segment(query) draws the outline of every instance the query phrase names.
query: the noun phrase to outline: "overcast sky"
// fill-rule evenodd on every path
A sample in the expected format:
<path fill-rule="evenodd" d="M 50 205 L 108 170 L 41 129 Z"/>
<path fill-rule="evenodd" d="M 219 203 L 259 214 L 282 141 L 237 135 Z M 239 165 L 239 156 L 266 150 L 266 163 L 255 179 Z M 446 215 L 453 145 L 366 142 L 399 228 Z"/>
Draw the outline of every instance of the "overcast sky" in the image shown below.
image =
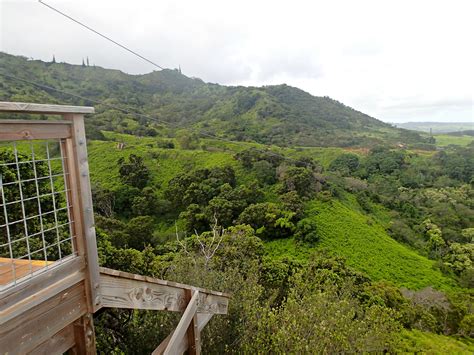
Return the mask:
<path fill-rule="evenodd" d="M 287 83 L 319 96 L 329 96 L 379 119 L 390 122 L 421 121 L 474 121 L 473 97 L 474 93 L 474 1 L 397 0 L 301 1 L 251 1 L 119 0 L 83 0 L 79 1 L 43 0 L 165 67 L 175 68 L 180 65 L 184 74 L 201 78 L 206 81 L 229 85 L 261 85 Z M 93 64 L 136 74 L 151 72 L 154 67 L 61 16 L 34 0 L 0 0 L 0 51 L 50 61 L 54 53 L 56 60 L 79 64 L 87 55 Z"/>

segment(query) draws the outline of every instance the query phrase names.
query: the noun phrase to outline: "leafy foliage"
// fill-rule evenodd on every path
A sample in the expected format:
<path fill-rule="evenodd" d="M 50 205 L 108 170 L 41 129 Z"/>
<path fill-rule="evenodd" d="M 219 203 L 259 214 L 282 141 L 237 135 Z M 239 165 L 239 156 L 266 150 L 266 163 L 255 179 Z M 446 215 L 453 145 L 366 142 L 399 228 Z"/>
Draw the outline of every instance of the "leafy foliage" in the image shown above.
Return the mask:
<path fill-rule="evenodd" d="M 124 158 L 120 158 L 118 162 L 119 168 L 119 173 L 123 182 L 136 188 L 140 189 L 144 188 L 147 184 L 149 177 L 149 171 L 145 165 L 142 158 L 133 154 L 129 156 L 127 163 Z"/>

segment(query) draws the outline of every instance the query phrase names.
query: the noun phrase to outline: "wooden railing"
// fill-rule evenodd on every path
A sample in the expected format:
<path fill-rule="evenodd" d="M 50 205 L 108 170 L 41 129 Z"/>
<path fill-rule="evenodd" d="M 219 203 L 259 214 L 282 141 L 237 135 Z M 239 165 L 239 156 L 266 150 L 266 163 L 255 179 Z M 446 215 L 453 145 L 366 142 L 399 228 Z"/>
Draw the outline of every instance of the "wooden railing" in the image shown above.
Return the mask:
<path fill-rule="evenodd" d="M 99 267 L 97 251 L 84 124 L 84 114 L 94 113 L 93 107 L 83 107 L 0 102 L 0 112 L 58 115 L 63 119 L 57 121 L 0 119 L 0 152 L 9 148 L 15 158 L 11 161 L 0 161 L 0 208 L 0 354 L 51 353 L 62 353 L 71 349 L 80 354 L 95 354 L 95 340 L 93 320 L 93 313 L 104 307 L 184 312 L 182 318 L 174 331 L 159 345 L 154 354 L 180 354 L 187 350 L 191 353 L 199 353 L 201 348 L 200 333 L 214 314 L 227 314 L 229 295 L 181 284 Z M 31 205 L 37 202 L 38 210 L 33 213 L 39 220 L 40 230 L 32 232 L 29 226 Z M 58 145 L 60 155 L 57 159 L 50 156 L 51 150 L 48 141 Z M 52 209 L 45 212 L 41 200 L 46 196 L 52 200 Z M 23 162 L 21 150 L 29 144 L 31 149 L 30 157 Z M 35 152 L 34 143 L 46 141 L 44 152 Z M 42 164 L 48 167 L 46 176 L 39 176 L 36 169 Z M 46 181 L 50 181 L 50 191 L 46 193 L 39 188 Z M 21 207 L 13 217 L 9 206 L 16 204 Z M 36 184 L 36 189 L 22 190 L 22 186 L 27 183 Z M 64 180 L 58 192 L 55 180 L 60 175 Z M 1 172 L 10 169 L 10 174 L 3 179 Z M 23 164 L 30 164 L 35 173 L 27 170 Z M 52 172 L 54 163 L 61 173 Z M 50 232 L 54 234 L 52 240 L 47 236 Z M 41 249 L 33 250 L 39 242 Z M 64 193 L 64 198 L 54 197 Z"/>

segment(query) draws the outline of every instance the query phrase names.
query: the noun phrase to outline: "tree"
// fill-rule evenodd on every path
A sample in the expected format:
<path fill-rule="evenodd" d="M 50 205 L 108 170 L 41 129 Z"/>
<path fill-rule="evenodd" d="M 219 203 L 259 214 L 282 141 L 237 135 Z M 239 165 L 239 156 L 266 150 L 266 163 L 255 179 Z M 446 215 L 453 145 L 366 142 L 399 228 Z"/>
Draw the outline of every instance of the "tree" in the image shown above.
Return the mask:
<path fill-rule="evenodd" d="M 284 170 L 280 177 L 280 181 L 283 183 L 283 192 L 296 191 L 299 196 L 309 196 L 315 192 L 316 179 L 313 174 L 310 170 L 306 168 L 296 167 L 289 167 L 288 169 Z"/>
<path fill-rule="evenodd" d="M 397 312 L 382 305 L 374 304 L 368 305 L 353 295 L 360 292 L 361 284 L 356 275 L 345 267 L 334 268 L 339 262 L 326 256 L 321 261 L 316 254 L 308 263 L 307 267 L 300 270 L 291 277 L 288 295 L 280 306 L 258 311 L 253 329 L 249 329 L 247 333 L 252 340 L 245 343 L 242 353 L 260 353 L 261 351 L 271 353 L 325 353 L 368 352 L 391 352 L 392 338 L 401 328 L 396 320 Z M 362 280 L 364 286 L 368 280 Z"/>
<path fill-rule="evenodd" d="M 369 175 L 375 174 L 379 174 L 386 175 L 392 174 L 400 170 L 405 164 L 405 154 L 400 151 L 392 151 L 385 147 L 375 147 L 370 153 L 365 163 L 366 169 Z"/>
<path fill-rule="evenodd" d="M 423 222 L 426 237 L 428 240 L 427 247 L 430 252 L 434 253 L 434 255 L 439 256 L 441 251 L 441 248 L 445 247 L 446 243 L 442 237 L 442 232 L 440 228 L 435 224 L 431 222 L 432 221 L 428 219 Z"/>
<path fill-rule="evenodd" d="M 129 247 L 139 250 L 143 250 L 146 246 L 152 244 L 153 240 L 153 233 L 155 225 L 153 218 L 149 216 L 140 216 L 132 219 L 128 222 L 126 228 L 126 232 L 130 237 L 128 243 Z"/>
<path fill-rule="evenodd" d="M 123 157 L 118 160 L 119 169 L 119 173 L 121 178 L 124 183 L 142 190 L 146 186 L 148 182 L 150 177 L 150 173 L 148 169 L 145 165 L 142 157 L 132 154 L 128 157 L 128 161 L 127 163 Z"/>
<path fill-rule="evenodd" d="M 247 224 L 254 228 L 258 237 L 271 239 L 290 237 L 295 230 L 295 226 L 293 222 L 294 217 L 294 213 L 280 209 L 276 204 L 268 202 L 260 203 L 249 205 L 241 214 L 238 219 L 238 222 L 242 224 Z"/>
<path fill-rule="evenodd" d="M 249 169 L 252 168 L 253 164 L 259 161 L 266 161 L 274 167 L 276 167 L 282 162 L 284 158 L 279 154 L 273 152 L 269 150 L 260 150 L 253 147 L 239 152 L 233 157 L 237 160 L 241 162 L 244 167 Z"/>
<path fill-rule="evenodd" d="M 55 55 L 53 54 L 52 62 L 53 64 L 56 63 Z"/>
<path fill-rule="evenodd" d="M 443 258 L 445 264 L 451 268 L 458 275 L 462 274 L 466 270 L 474 268 L 474 243 L 460 244 L 462 243 L 451 243 L 446 254 Z"/>
<path fill-rule="evenodd" d="M 276 181 L 276 171 L 272 164 L 265 160 L 260 160 L 262 161 L 258 161 L 253 164 L 253 168 L 255 172 L 255 174 L 259 182 L 261 182 L 265 184 L 274 184 Z"/>
<path fill-rule="evenodd" d="M 198 204 L 204 206 L 213 198 L 221 193 L 221 188 L 227 184 L 232 189 L 235 185 L 235 173 L 232 167 L 227 166 L 225 167 L 215 167 L 211 169 L 199 169 L 191 172 L 178 175 L 169 181 L 168 186 L 165 192 L 165 196 L 176 208 L 185 207 L 190 204 Z"/>
<path fill-rule="evenodd" d="M 329 166 L 329 171 L 337 171 L 341 173 L 341 175 L 352 175 L 358 169 L 360 165 L 360 161 L 358 156 L 354 154 L 346 153 L 348 154 L 343 154 L 339 156 L 334 160 L 333 160 Z"/>
<path fill-rule="evenodd" d="M 299 221 L 296 226 L 296 231 L 295 235 L 296 239 L 305 243 L 314 244 L 319 240 L 319 236 L 317 232 L 317 223 L 313 220 L 308 218 Z"/>
<path fill-rule="evenodd" d="M 114 193 L 107 189 L 103 189 L 99 184 L 93 184 L 91 188 L 94 205 L 95 212 L 100 214 L 106 217 L 112 217 L 114 212 L 114 206 L 115 202 Z"/>
<path fill-rule="evenodd" d="M 132 205 L 131 208 L 133 215 L 137 216 L 146 215 L 157 215 L 159 212 L 159 200 L 155 193 L 154 189 L 150 187 L 145 187 L 140 194 L 134 197 L 132 201 Z"/>
<path fill-rule="evenodd" d="M 280 198 L 282 202 L 284 209 L 285 209 L 294 213 L 295 215 L 295 219 L 300 219 L 303 217 L 304 213 L 304 205 L 301 199 L 296 191 L 291 191 L 281 195 L 281 197 Z"/>
<path fill-rule="evenodd" d="M 189 150 L 193 150 L 198 148 L 199 146 L 199 138 L 197 135 L 186 130 L 181 130 L 178 134 L 176 138 L 179 145 L 180 145 L 181 149 Z"/>

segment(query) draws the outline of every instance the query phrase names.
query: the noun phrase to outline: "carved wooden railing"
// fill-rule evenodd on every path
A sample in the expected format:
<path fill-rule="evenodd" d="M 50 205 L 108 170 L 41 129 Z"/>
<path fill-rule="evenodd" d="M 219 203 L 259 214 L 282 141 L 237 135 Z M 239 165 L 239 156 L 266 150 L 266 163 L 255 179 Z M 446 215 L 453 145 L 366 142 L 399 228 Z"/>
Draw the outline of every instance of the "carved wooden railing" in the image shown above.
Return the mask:
<path fill-rule="evenodd" d="M 168 336 L 152 354 L 180 354 L 187 350 L 191 353 L 199 354 L 201 346 L 200 341 L 200 333 L 214 314 L 227 314 L 229 295 L 224 293 L 211 291 L 182 284 L 100 267 L 100 279 L 102 299 L 102 307 L 171 311 L 183 312 L 182 318 L 173 333 Z"/>

